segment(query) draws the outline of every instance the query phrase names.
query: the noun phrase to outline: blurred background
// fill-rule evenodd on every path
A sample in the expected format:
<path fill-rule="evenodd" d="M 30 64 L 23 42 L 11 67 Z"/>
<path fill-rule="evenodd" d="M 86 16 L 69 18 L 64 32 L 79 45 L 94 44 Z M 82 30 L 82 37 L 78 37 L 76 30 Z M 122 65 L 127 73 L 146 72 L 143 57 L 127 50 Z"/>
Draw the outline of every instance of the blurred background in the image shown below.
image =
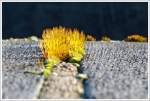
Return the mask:
<path fill-rule="evenodd" d="M 111 3 L 111 2 L 107 3 L 103 2 L 95 2 L 79 3 L 75 2 L 69 3 L 66 2 L 62 3 L 61 2 L 57 3 L 47 2 L 43 3 L 37 2 L 32 3 L 32 2 L 28 3 L 23 2 L 18 3 L 12 2 L 3 2 L 2 5 L 2 37 L 3 39 L 12 38 L 22 38 L 32 36 L 36 36 L 41 37 L 42 31 L 44 28 L 51 27 L 61 26 L 65 27 L 76 28 L 86 33 L 95 36 L 97 40 L 98 39 L 105 35 L 109 36 L 111 39 L 116 40 L 121 40 L 125 38 L 127 36 L 133 34 L 138 34 L 146 36 L 148 36 L 148 3 L 140 2 L 136 3 L 136 2 L 132 3 L 132 2 L 128 3 L 118 2 Z"/>

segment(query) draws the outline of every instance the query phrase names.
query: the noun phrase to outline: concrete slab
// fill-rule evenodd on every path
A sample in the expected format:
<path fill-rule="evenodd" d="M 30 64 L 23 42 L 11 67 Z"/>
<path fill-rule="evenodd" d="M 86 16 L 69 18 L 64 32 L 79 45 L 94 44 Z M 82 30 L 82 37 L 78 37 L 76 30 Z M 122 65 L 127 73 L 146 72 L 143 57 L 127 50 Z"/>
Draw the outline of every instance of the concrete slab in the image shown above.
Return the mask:
<path fill-rule="evenodd" d="M 87 42 L 86 47 L 86 54 L 81 64 L 81 68 L 83 72 L 84 73 L 88 75 L 89 79 L 84 82 L 85 94 L 84 93 L 85 98 L 107 99 L 146 99 L 148 96 L 148 48 L 148 44 L 146 43 L 138 43 L 118 42 L 105 43 L 99 42 Z"/>
<path fill-rule="evenodd" d="M 42 65 L 37 65 L 37 60 L 39 56 L 38 51 L 37 44 L 33 44 L 25 43 L 23 40 L 21 44 L 12 43 L 9 41 L 3 41 L 2 52 L 2 90 L 3 88 L 2 94 L 2 98 L 5 99 L 29 99 L 38 98 L 36 97 L 40 94 L 39 93 L 44 81 L 44 79 L 42 76 L 30 74 L 24 73 L 25 71 L 30 70 L 40 71 L 42 67 Z"/>
<path fill-rule="evenodd" d="M 31 43 L 26 40 L 20 39 L 15 39 L 15 41 L 13 41 L 14 39 L 11 40 L 3 40 L 3 52 L 2 50 L 3 56 L 2 65 L 3 65 L 2 69 L 3 73 L 2 72 L 3 79 L 2 77 L 3 83 L 3 90 L 2 95 L 3 93 L 3 99 L 31 99 L 35 98 L 46 99 L 60 99 L 64 98 L 66 99 L 77 98 L 81 98 L 82 92 L 83 94 L 83 89 L 82 82 L 76 78 L 77 73 L 78 75 L 77 67 L 69 63 L 62 62 L 62 63 L 55 66 L 52 73 L 47 81 L 42 76 L 30 74 L 31 73 L 23 73 L 26 71 L 35 71 L 40 72 L 43 67 L 43 64 L 39 65 L 38 66 L 37 61 L 42 55 L 38 47 L 37 42 L 33 42 Z"/>

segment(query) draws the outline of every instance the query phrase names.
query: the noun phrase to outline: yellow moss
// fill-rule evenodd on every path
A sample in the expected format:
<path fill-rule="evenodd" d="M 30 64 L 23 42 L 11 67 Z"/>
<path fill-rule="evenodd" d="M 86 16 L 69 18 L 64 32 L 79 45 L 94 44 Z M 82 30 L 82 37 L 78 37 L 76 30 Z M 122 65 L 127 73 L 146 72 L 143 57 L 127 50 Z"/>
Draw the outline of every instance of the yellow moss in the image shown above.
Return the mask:
<path fill-rule="evenodd" d="M 147 38 L 141 35 L 134 34 L 136 35 L 131 35 L 126 38 L 125 41 L 136 42 L 147 42 Z"/>
<path fill-rule="evenodd" d="M 42 34 L 43 41 L 42 39 L 40 43 L 40 47 L 42 50 L 42 54 L 43 52 L 44 56 L 46 59 L 57 58 L 63 61 L 69 58 L 70 57 L 72 57 L 74 52 L 83 53 L 85 37 L 83 32 L 79 32 L 78 30 L 74 29 L 75 30 L 68 29 L 61 27 L 54 27 L 56 28 L 48 29 L 47 29 L 43 31 L 43 36 Z"/>
<path fill-rule="evenodd" d="M 102 36 L 101 41 L 110 42 L 111 39 L 110 38 L 106 36 Z"/>
<path fill-rule="evenodd" d="M 96 38 L 91 35 L 87 35 L 86 37 L 86 41 L 96 41 Z"/>
<path fill-rule="evenodd" d="M 42 35 L 42 39 L 39 44 L 39 48 L 40 47 L 45 59 L 48 60 L 48 64 L 47 68 L 50 68 L 50 71 L 53 65 L 59 63 L 61 61 L 69 60 L 71 61 L 73 60 L 79 62 L 77 61 L 81 61 L 82 58 L 85 53 L 84 47 L 85 37 L 84 33 L 82 32 L 80 32 L 76 29 L 71 30 L 71 29 L 60 27 L 55 27 L 51 29 L 46 29 L 44 30 Z M 45 71 L 44 75 L 47 77 L 50 72 L 46 68 Z"/>

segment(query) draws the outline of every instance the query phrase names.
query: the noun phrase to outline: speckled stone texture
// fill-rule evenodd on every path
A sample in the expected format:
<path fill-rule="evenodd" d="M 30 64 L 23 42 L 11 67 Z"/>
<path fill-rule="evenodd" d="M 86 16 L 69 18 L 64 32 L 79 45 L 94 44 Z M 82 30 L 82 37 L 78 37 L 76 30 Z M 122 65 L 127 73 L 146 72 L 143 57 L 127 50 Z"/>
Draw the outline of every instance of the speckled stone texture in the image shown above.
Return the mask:
<path fill-rule="evenodd" d="M 3 40 L 2 43 L 3 43 L 2 50 L 3 48 L 2 54 L 3 52 L 2 58 L 3 56 L 2 64 L 3 74 L 2 72 L 3 79 L 2 77 L 3 85 L 3 89 L 2 96 L 3 94 L 3 99 L 30 99 L 35 98 L 48 99 L 53 98 L 57 99 L 64 98 L 81 98 L 81 96 L 83 92 L 82 82 L 78 79 L 76 77 L 77 73 L 78 75 L 77 67 L 76 67 L 70 63 L 67 63 L 63 62 L 57 65 L 55 65 L 53 71 L 48 80 L 44 80 L 42 76 L 29 73 L 23 73 L 26 71 L 32 71 L 41 72 L 43 67 L 43 65 L 38 63 L 37 61 L 42 57 L 42 55 L 38 47 L 37 42 L 33 42 L 26 39 L 13 39 L 9 40 Z"/>
<path fill-rule="evenodd" d="M 55 66 L 54 65 L 53 71 L 49 78 L 45 81 L 39 97 L 39 98 L 44 99 L 69 99 L 67 98 L 72 99 L 78 99 L 82 97 L 83 92 L 83 88 L 82 81 L 76 78 L 77 73 L 78 75 L 77 67 L 76 67 L 70 63 L 67 63 L 63 62 L 59 64 Z"/>
<path fill-rule="evenodd" d="M 84 82 L 85 93 L 84 96 L 86 98 L 107 99 L 146 99 L 148 96 L 148 70 L 147 72 L 148 66 L 148 45 L 147 43 L 143 43 L 113 42 L 109 43 L 97 42 L 87 42 L 86 47 L 86 54 L 83 61 L 82 60 L 81 67 L 82 71 L 88 75 L 89 79 Z"/>
<path fill-rule="evenodd" d="M 39 92 L 41 88 L 44 81 L 44 79 L 43 77 L 39 75 L 35 75 L 28 73 L 24 73 L 25 71 L 30 70 L 40 71 L 40 68 L 42 68 L 42 65 L 37 65 L 37 60 L 39 57 L 37 45 L 34 45 L 29 43 L 24 40 L 12 41 L 11 43 L 11 40 L 5 40 L 7 41 L 2 41 L 3 44 L 2 49 L 2 88 L 2 95 L 3 99 L 29 99 L 36 98 L 39 94 Z"/>
<path fill-rule="evenodd" d="M 30 71 L 34 70 L 39 72 L 43 68 L 43 64 L 37 64 L 37 60 L 42 56 L 37 45 L 37 42 L 30 41 L 26 39 L 11 39 L 9 40 L 3 40 L 2 43 L 3 44 L 2 49 L 2 85 L 3 89 L 2 93 L 4 100 L 5 98 L 14 99 L 26 99 L 31 98 L 29 99 L 36 98 L 47 99 L 51 98 L 55 99 L 64 98 L 89 98 L 110 99 L 114 98 L 121 99 L 131 99 L 129 98 L 140 99 L 147 98 L 148 90 L 148 73 L 147 69 L 148 55 L 148 43 L 134 43 L 122 42 L 118 41 L 118 42 L 114 41 L 110 43 L 98 42 L 86 42 L 86 54 L 81 64 L 81 71 L 88 75 L 88 80 L 85 80 L 84 85 L 84 89 L 81 81 L 76 78 L 77 73 L 77 68 L 73 65 L 69 63 L 62 62 L 62 63 L 55 66 L 53 71 L 48 80 L 44 80 L 43 76 L 30 74 L 28 73 L 24 73 L 24 71 Z M 84 92 L 83 96 L 82 96 L 83 90 Z"/>

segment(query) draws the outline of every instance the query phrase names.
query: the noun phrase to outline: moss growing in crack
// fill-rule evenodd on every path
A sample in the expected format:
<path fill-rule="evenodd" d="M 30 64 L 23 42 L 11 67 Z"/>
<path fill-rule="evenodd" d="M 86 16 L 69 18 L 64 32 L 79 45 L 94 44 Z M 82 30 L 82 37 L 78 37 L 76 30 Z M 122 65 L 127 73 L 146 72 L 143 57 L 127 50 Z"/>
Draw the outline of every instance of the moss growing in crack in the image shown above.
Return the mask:
<path fill-rule="evenodd" d="M 85 34 L 82 32 L 80 32 L 76 29 L 72 29 L 74 30 L 67 28 L 59 27 L 55 27 L 51 29 L 46 29 L 44 30 L 42 35 L 42 39 L 39 43 L 39 47 L 40 47 L 44 57 L 47 62 L 45 64 L 45 68 L 43 72 L 44 77 L 47 78 L 51 73 L 52 69 L 54 65 L 60 63 L 61 61 L 65 61 L 68 60 L 70 62 L 76 63 L 80 63 L 80 62 L 83 57 L 85 53 L 84 45 L 85 41 Z"/>

